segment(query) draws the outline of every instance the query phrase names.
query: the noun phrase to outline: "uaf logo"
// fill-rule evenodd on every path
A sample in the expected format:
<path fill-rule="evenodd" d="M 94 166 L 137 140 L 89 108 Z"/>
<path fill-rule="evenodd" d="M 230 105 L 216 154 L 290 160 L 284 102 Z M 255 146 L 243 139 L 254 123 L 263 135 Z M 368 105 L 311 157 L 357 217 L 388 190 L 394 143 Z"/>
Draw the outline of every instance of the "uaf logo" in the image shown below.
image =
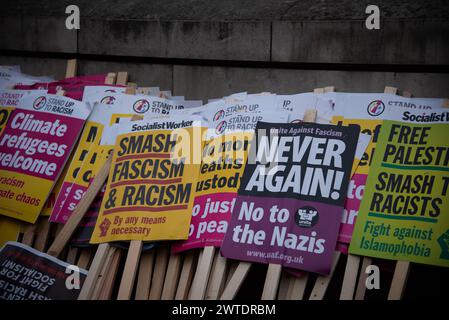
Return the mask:
<path fill-rule="evenodd" d="M 106 96 L 102 98 L 100 102 L 103 104 L 107 104 L 108 105 L 113 104 L 116 99 L 115 97 L 111 96 Z"/>
<path fill-rule="evenodd" d="M 224 110 L 220 110 L 214 115 L 213 120 L 213 121 L 217 121 L 222 118 L 223 118 L 225 113 Z"/>
<path fill-rule="evenodd" d="M 150 107 L 150 105 L 148 101 L 144 99 L 140 99 L 134 103 L 133 108 L 136 113 L 144 113 L 148 111 Z"/>
<path fill-rule="evenodd" d="M 33 104 L 33 108 L 36 110 L 38 110 L 42 109 L 45 105 L 47 100 L 45 96 L 40 96 L 35 100 Z"/>
<path fill-rule="evenodd" d="M 378 116 L 384 112 L 385 108 L 385 107 L 384 103 L 380 100 L 373 100 L 368 106 L 367 111 L 369 115 L 374 116 Z"/>
<path fill-rule="evenodd" d="M 223 133 L 226 130 L 227 126 L 227 122 L 223 120 L 224 121 L 222 121 L 217 125 L 216 129 L 216 133 L 219 134 Z"/>
<path fill-rule="evenodd" d="M 318 222 L 319 216 L 318 211 L 314 208 L 310 206 L 305 206 L 298 209 L 295 215 L 295 221 L 298 226 L 301 227 L 305 228 L 309 228 L 313 226 Z"/>

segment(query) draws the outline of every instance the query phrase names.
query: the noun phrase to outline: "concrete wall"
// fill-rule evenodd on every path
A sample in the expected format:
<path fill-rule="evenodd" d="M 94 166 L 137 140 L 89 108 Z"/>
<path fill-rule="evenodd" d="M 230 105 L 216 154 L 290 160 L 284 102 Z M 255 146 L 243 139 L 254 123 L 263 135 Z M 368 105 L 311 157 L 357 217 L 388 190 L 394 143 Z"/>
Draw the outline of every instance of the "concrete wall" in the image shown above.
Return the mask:
<path fill-rule="evenodd" d="M 33 74 L 50 74 L 60 78 L 64 76 L 65 58 L 76 57 L 80 60 L 78 74 L 84 74 L 127 70 L 131 80 L 143 86 L 158 86 L 195 100 L 221 96 L 237 91 L 291 93 L 309 91 L 316 87 L 333 85 L 340 91 L 370 92 L 381 91 L 386 84 L 411 91 L 419 97 L 449 96 L 449 22 L 449 6 L 446 0 L 376 0 L 381 12 L 381 30 L 367 30 L 364 25 L 366 5 L 371 1 L 317 0 L 230 0 L 226 1 L 212 0 L 135 0 L 131 1 L 47 0 L 3 0 L 0 15 L 0 29 L 9 31 L 0 33 L 0 64 L 20 64 L 25 72 Z M 77 31 L 65 29 L 65 6 L 77 3 L 81 12 L 81 29 Z M 40 57 L 31 57 L 38 52 Z"/>
<path fill-rule="evenodd" d="M 59 78 L 63 77 L 66 57 L 76 57 L 80 60 L 78 73 L 83 74 L 127 70 L 131 80 L 143 86 L 157 86 L 194 99 L 203 99 L 225 95 L 237 91 L 291 93 L 309 91 L 316 87 L 335 85 L 338 91 L 374 92 L 381 91 L 386 84 L 411 91 L 418 96 L 432 97 L 449 95 L 449 5 L 446 0 L 377 0 L 381 15 L 381 30 L 367 30 L 364 25 L 366 5 L 372 1 L 328 0 L 207 0 L 135 0 L 131 1 L 49 0 L 3 0 L 0 15 L 0 32 L 0 64 L 20 64 L 25 72 L 36 74 L 52 74 Z M 65 6 L 77 3 L 81 12 L 81 29 L 77 31 L 65 29 Z"/>
<path fill-rule="evenodd" d="M 365 92 L 382 92 L 385 85 L 393 86 L 412 92 L 415 96 L 430 97 L 449 97 L 449 73 L 378 72 L 374 71 L 357 71 L 309 70 L 277 68 L 260 68 L 164 64 L 157 64 L 130 62 L 116 62 L 85 60 L 79 60 L 78 74 L 93 74 L 123 71 L 128 71 L 130 76 L 129 80 L 143 86 L 157 86 L 165 90 L 172 90 L 175 95 L 183 95 L 190 99 L 204 99 L 219 97 L 241 91 L 255 92 L 268 91 L 283 94 L 289 94 L 310 91 L 317 87 L 334 85 L 338 91 Z M 0 64 L 20 64 L 23 72 L 35 75 L 52 75 L 58 78 L 64 78 L 66 59 L 37 58 L 10 56 L 0 56 Z"/>
<path fill-rule="evenodd" d="M 0 33 L 0 49 L 59 52 L 69 53 L 200 59 L 255 61 L 279 61 L 313 63 L 439 64 L 449 64 L 449 43 L 446 39 L 449 29 L 449 6 L 446 0 L 378 0 L 374 3 L 379 6 L 381 14 L 381 30 L 367 30 L 364 24 L 366 17 L 365 8 L 372 1 L 364 0 L 245 0 L 207 0 L 135 0 L 131 1 L 45 0 L 3 0 L 0 15 L 0 29 L 10 31 Z M 77 31 L 65 29 L 65 7 L 69 4 L 78 4 L 81 14 L 81 29 Z"/>

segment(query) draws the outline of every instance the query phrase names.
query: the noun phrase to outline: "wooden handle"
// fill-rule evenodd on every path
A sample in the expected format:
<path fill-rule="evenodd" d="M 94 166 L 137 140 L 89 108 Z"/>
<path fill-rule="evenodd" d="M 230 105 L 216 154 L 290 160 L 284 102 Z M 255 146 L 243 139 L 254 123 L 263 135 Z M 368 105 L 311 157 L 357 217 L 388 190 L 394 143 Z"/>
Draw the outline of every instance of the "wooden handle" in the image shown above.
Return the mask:
<path fill-rule="evenodd" d="M 66 70 L 66 78 L 74 77 L 76 75 L 77 65 L 77 60 L 75 59 L 70 59 L 69 61 L 68 59 Z"/>
<path fill-rule="evenodd" d="M 97 195 L 100 191 L 104 184 L 108 176 L 112 161 L 112 152 L 111 154 L 90 185 L 87 191 L 62 229 L 50 247 L 47 253 L 53 256 L 58 257 L 63 249 L 70 239 L 73 234 L 92 203 Z"/>

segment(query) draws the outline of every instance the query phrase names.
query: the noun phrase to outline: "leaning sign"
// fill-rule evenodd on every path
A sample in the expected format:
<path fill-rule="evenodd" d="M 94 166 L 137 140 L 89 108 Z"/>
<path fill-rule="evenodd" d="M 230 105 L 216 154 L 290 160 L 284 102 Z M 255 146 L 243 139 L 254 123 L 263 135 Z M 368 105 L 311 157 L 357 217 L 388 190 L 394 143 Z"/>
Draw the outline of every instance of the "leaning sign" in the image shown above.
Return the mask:
<path fill-rule="evenodd" d="M 73 300 L 77 298 L 83 283 L 87 275 L 87 271 L 66 263 L 23 244 L 15 242 L 8 242 L 0 251 L 0 300 Z"/>
<path fill-rule="evenodd" d="M 0 213 L 12 217 L 28 222 L 34 223 L 42 209 L 46 200 L 49 195 L 67 160 L 83 126 L 86 119 L 90 113 L 90 107 L 86 104 L 69 98 L 52 95 L 48 95 L 31 94 L 21 99 L 19 104 L 12 112 L 0 140 Z"/>
<path fill-rule="evenodd" d="M 98 243 L 121 240 L 140 240 L 144 241 L 159 240 L 175 240 L 186 239 L 188 234 L 196 183 L 198 176 L 200 160 L 190 158 L 200 155 L 203 129 L 198 119 L 184 120 L 178 117 L 172 117 L 130 122 L 122 126 L 122 132 L 117 137 L 107 186 L 95 228 L 90 243 Z"/>
<path fill-rule="evenodd" d="M 449 267 L 449 218 L 446 211 L 449 206 L 448 188 L 449 184 L 449 141 L 447 137 L 449 130 L 449 112 L 443 109 L 420 111 L 394 109 L 388 119 L 398 119 L 398 121 L 384 120 L 371 167 L 349 251 L 350 253 L 388 259 L 399 260 Z"/>
<path fill-rule="evenodd" d="M 231 222 L 221 250 L 222 254 L 228 258 L 255 262 L 280 264 L 287 267 L 325 274 L 329 273 L 334 252 L 353 160 L 360 128 L 354 126 L 350 127 L 304 123 L 298 124 L 276 124 L 259 122 L 256 131 L 256 148 L 251 149 L 242 179 L 236 203 L 231 216 Z"/>

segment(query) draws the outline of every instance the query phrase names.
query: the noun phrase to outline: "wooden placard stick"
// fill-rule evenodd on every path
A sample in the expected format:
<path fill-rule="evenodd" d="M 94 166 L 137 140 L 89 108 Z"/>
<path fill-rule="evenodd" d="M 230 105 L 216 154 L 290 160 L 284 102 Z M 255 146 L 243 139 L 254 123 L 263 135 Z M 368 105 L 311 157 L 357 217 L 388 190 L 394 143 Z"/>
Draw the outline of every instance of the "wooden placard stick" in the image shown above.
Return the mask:
<path fill-rule="evenodd" d="M 229 268 L 226 278 L 226 282 L 225 280 L 226 285 L 228 284 L 238 266 L 238 261 L 232 260 L 228 260 Z"/>
<path fill-rule="evenodd" d="M 282 265 L 269 263 L 267 274 L 264 286 L 261 299 L 264 300 L 274 300 L 276 297 L 281 276 L 282 270 Z"/>
<path fill-rule="evenodd" d="M 364 271 L 366 270 L 368 266 L 372 264 L 372 258 L 368 257 L 363 257 L 360 273 L 355 294 L 355 300 L 364 300 L 366 289 L 366 285 L 367 273 Z M 353 256 L 356 257 L 358 256 Z"/>
<path fill-rule="evenodd" d="M 110 85 L 115 84 L 116 82 L 117 74 L 112 72 L 110 73 L 108 73 L 105 79 L 105 84 Z"/>
<path fill-rule="evenodd" d="M 74 247 L 71 247 L 68 251 L 67 260 L 66 258 L 67 263 L 74 264 L 76 263 L 77 259 L 78 252 L 78 248 Z"/>
<path fill-rule="evenodd" d="M 76 75 L 77 67 L 77 59 L 71 59 L 67 61 L 67 64 L 65 77 L 68 78 L 73 77 Z"/>
<path fill-rule="evenodd" d="M 204 250 L 200 250 L 198 255 L 197 268 L 202 258 L 202 255 Z"/>
<path fill-rule="evenodd" d="M 148 300 L 151 285 L 151 281 L 153 273 L 153 268 L 155 253 L 155 249 L 144 252 L 141 255 L 137 282 L 136 289 L 135 300 Z"/>
<path fill-rule="evenodd" d="M 76 265 L 84 269 L 88 269 L 89 264 L 94 255 L 91 249 L 92 248 L 86 248 L 81 251 L 78 261 L 77 260 Z"/>
<path fill-rule="evenodd" d="M 48 217 L 39 217 L 38 222 L 37 230 L 38 230 L 36 238 L 34 245 L 34 248 L 42 252 L 44 252 L 46 248 L 50 233 L 50 222 L 48 221 Z"/>
<path fill-rule="evenodd" d="M 57 237 L 57 236 L 61 231 L 64 225 L 59 223 L 57 224 L 56 224 L 55 228 L 51 228 L 51 234 L 54 238 Z M 54 226 L 54 223 L 53 224 Z"/>
<path fill-rule="evenodd" d="M 78 300 L 87 300 L 91 299 L 98 277 L 103 268 L 108 253 L 110 249 L 110 245 L 107 243 L 103 243 L 99 245 L 91 265 L 91 267 L 79 294 Z M 70 216 L 69 220 L 72 218 Z"/>
<path fill-rule="evenodd" d="M 170 300 L 174 299 L 176 292 L 180 275 L 181 270 L 182 254 L 171 254 L 169 260 L 167 269 L 163 288 L 161 296 L 161 300 Z"/>
<path fill-rule="evenodd" d="M 118 249 L 116 249 L 112 258 L 112 260 L 107 271 L 102 288 L 99 293 L 97 299 L 100 300 L 109 300 L 111 297 L 114 286 L 115 281 L 120 263 L 123 251 Z"/>
<path fill-rule="evenodd" d="M 277 295 L 277 299 L 280 300 L 287 300 L 287 296 L 290 283 L 293 281 L 294 276 L 290 274 L 284 269 L 285 270 L 282 270 L 281 278 Z"/>
<path fill-rule="evenodd" d="M 335 87 L 333 86 L 326 86 L 328 87 L 324 87 L 324 93 L 335 92 Z"/>
<path fill-rule="evenodd" d="M 140 252 L 143 245 L 143 241 L 131 241 L 125 265 L 125 272 L 123 274 L 119 289 L 118 300 L 126 300 L 130 299 L 139 262 L 141 252 Z M 104 273 L 104 278 L 107 278 L 109 282 L 106 286 L 101 288 L 101 291 L 96 295 L 104 297 L 110 296 L 112 294 L 113 284 L 122 253 L 120 249 L 115 249 L 114 252 L 115 257 L 114 264 L 108 264 L 103 271 Z M 117 76 L 113 73 L 109 73 L 106 79 L 110 82 L 116 78 L 116 84 L 121 85 L 126 85 L 128 78 L 128 72 L 118 72 Z M 130 92 L 128 87 L 126 92 L 134 94 L 134 92 Z"/>
<path fill-rule="evenodd" d="M 115 252 L 116 252 L 116 248 L 111 246 L 108 251 L 103 265 L 100 272 L 99 271 L 98 277 L 93 290 L 92 294 L 90 298 L 92 300 L 97 300 L 103 287 L 105 283 L 106 277 L 108 273 L 109 266 L 111 263 L 113 259 Z"/>
<path fill-rule="evenodd" d="M 27 224 L 25 228 L 22 240 L 22 243 L 29 246 L 33 246 L 36 228 L 37 226 L 34 224 Z"/>
<path fill-rule="evenodd" d="M 129 300 L 131 296 L 133 290 L 135 279 L 139 266 L 143 244 L 143 240 L 131 240 L 125 264 L 125 267 L 119 287 L 118 300 Z M 127 72 L 119 72 L 117 79 L 117 83 L 124 84 L 127 79 Z M 135 94 L 132 87 L 127 87 L 126 92 L 131 94 Z M 140 299 L 142 299 L 142 288 L 139 288 L 138 294 Z M 114 276 L 110 273 L 116 272 L 116 270 L 108 270 L 109 276 L 110 277 Z M 138 120 L 134 116 L 131 120 L 133 121 Z M 142 261 L 147 261 L 146 259 Z"/>
<path fill-rule="evenodd" d="M 302 299 L 304 295 L 305 288 L 307 284 L 308 278 L 308 274 L 300 278 L 295 278 L 289 287 L 287 294 L 287 299 Z M 339 251 L 338 253 L 334 253 L 334 259 L 333 264 L 331 268 L 331 274 L 327 277 L 318 277 L 315 283 L 314 289 L 318 290 L 320 287 L 321 291 L 323 297 L 324 295 L 334 271 L 336 265 L 337 265 L 340 255 Z M 328 86 L 324 88 L 318 88 L 314 90 L 314 93 L 318 94 L 330 92 L 335 92 L 335 86 Z M 309 114 L 306 112 L 304 116 L 304 121 L 315 122 L 317 115 L 317 111 L 313 109 L 314 113 L 309 112 Z M 313 290 L 311 296 L 314 294 Z"/>
<path fill-rule="evenodd" d="M 191 291 L 189 297 L 190 300 L 203 300 L 206 293 L 207 285 L 214 257 L 215 251 L 215 247 L 211 246 L 208 246 L 204 248 L 200 259 L 198 265 L 192 285 Z"/>
<path fill-rule="evenodd" d="M 128 82 L 128 72 L 118 72 L 117 77 L 116 84 L 119 85 L 126 86 Z"/>
<path fill-rule="evenodd" d="M 127 87 L 125 91 L 126 94 L 135 95 L 136 93 L 136 88 L 134 87 Z"/>
<path fill-rule="evenodd" d="M 357 278 L 358 271 L 360 263 L 360 258 L 357 256 L 348 253 L 346 266 L 342 285 L 342 289 L 340 295 L 340 300 L 352 300 L 354 295 Z"/>
<path fill-rule="evenodd" d="M 239 290 L 249 271 L 251 267 L 252 263 L 248 262 L 239 262 L 239 263 L 231 278 L 227 284 L 220 298 L 220 300 L 230 300 L 234 299 Z"/>
<path fill-rule="evenodd" d="M 410 268 L 410 262 L 404 261 L 397 261 L 396 264 L 395 269 L 392 280 L 388 296 L 388 300 L 398 300 L 402 299 L 403 294 L 405 290 L 407 280 Z M 403 96 L 409 98 L 413 95 L 408 91 L 403 91 Z"/>
<path fill-rule="evenodd" d="M 398 91 L 398 89 L 396 87 L 386 86 L 385 85 L 384 92 L 385 93 L 396 95 Z"/>
<path fill-rule="evenodd" d="M 264 287 L 262 294 L 262 300 L 273 300 L 276 298 L 279 285 L 279 281 L 281 280 L 282 269 L 282 265 L 274 264 L 270 263 L 268 268 L 266 277 Z M 303 121 L 306 122 L 316 122 L 317 111 L 314 109 L 310 109 L 305 111 Z M 324 94 L 324 89 L 315 89 L 314 92 L 323 92 Z"/>
<path fill-rule="evenodd" d="M 151 285 L 149 297 L 150 300 L 160 300 L 161 298 L 164 283 L 166 275 L 167 268 L 170 252 L 170 248 L 166 245 L 162 245 L 161 247 L 157 248 L 155 265 L 153 274 L 151 282 Z"/>
<path fill-rule="evenodd" d="M 101 189 L 107 178 L 112 161 L 112 153 L 103 166 L 93 180 L 85 194 L 66 223 L 62 228 L 61 232 L 59 233 L 47 252 L 48 254 L 53 256 L 58 257 L 63 249 L 67 244 L 78 226 L 81 220 L 84 216 L 89 208 L 91 204 Z"/>
<path fill-rule="evenodd" d="M 363 257 L 363 258 L 355 294 L 355 300 L 363 300 L 365 295 L 366 289 L 366 281 L 367 275 L 365 271 L 368 266 L 372 264 L 372 258 L 368 257 Z M 355 286 L 355 273 L 348 273 L 348 276 L 345 275 L 346 283 L 343 284 L 343 286 L 347 291 Z M 351 268 L 355 269 L 355 266 L 357 259 L 360 264 L 360 257 L 348 254 L 348 263 L 352 264 Z M 398 91 L 397 87 L 385 86 L 384 93 L 396 95 Z M 353 295 L 350 291 L 340 293 L 343 297 L 348 299 Z"/>
<path fill-rule="evenodd" d="M 306 274 L 299 278 L 297 277 L 292 277 L 294 278 L 289 284 L 286 296 L 287 301 L 288 300 L 302 300 L 304 296 L 305 291 L 309 275 L 309 273 L 304 273 Z"/>
<path fill-rule="evenodd" d="M 331 279 L 337 265 L 341 253 L 337 251 L 334 254 L 331 270 L 330 274 L 327 276 L 318 276 L 318 277 L 312 290 L 309 300 L 322 300 L 324 297 L 326 291 Z"/>
<path fill-rule="evenodd" d="M 190 250 L 184 254 L 184 257 L 182 269 L 175 297 L 176 300 L 184 300 L 188 298 L 189 293 L 195 271 L 195 261 L 197 260 L 197 256 L 196 251 Z"/>
<path fill-rule="evenodd" d="M 136 84 L 138 83 L 128 82 L 127 85 L 128 88 L 133 88 L 134 92 L 134 94 L 136 93 L 138 85 Z"/>
<path fill-rule="evenodd" d="M 215 300 L 219 298 L 222 292 L 223 288 L 225 284 L 226 277 L 227 263 L 227 259 L 221 256 L 219 250 L 217 250 L 212 268 L 209 282 L 206 293 L 205 299 L 210 300 Z"/>
<path fill-rule="evenodd" d="M 404 261 L 397 261 L 390 288 L 388 296 L 388 300 L 398 300 L 402 299 L 403 294 L 405 290 L 407 280 L 410 268 L 410 262 Z"/>
<path fill-rule="evenodd" d="M 141 251 L 143 245 L 143 241 L 139 240 L 131 240 L 130 244 L 122 277 L 119 289 L 117 300 L 128 300 L 130 299 L 139 262 Z"/>

